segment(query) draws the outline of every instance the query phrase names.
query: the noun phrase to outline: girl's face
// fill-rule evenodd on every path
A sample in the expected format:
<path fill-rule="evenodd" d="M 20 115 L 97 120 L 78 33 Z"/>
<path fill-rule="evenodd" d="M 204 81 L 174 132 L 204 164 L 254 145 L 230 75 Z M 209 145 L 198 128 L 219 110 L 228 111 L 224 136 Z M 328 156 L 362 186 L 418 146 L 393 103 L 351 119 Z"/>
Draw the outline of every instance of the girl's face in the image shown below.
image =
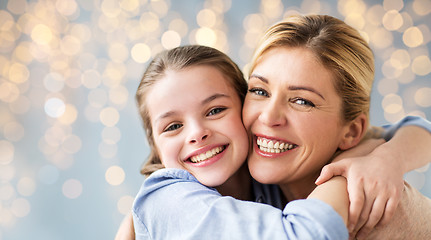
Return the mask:
<path fill-rule="evenodd" d="M 315 180 L 324 164 L 329 160 L 338 147 L 346 128 L 341 119 L 341 99 L 335 91 L 332 73 L 318 62 L 311 50 L 303 48 L 294 48 L 278 47 L 269 50 L 260 58 L 254 70 L 250 76 L 248 89 L 243 110 L 243 120 L 247 130 L 252 134 L 253 148 L 250 153 L 248 163 L 251 174 L 256 180 L 263 183 L 284 184 L 308 178 Z"/>
<path fill-rule="evenodd" d="M 204 185 L 215 187 L 221 185 L 233 175 L 245 161 L 248 151 L 248 137 L 242 122 L 241 113 L 241 102 L 235 90 L 230 86 L 222 73 L 215 67 L 202 65 L 189 67 L 180 71 L 167 71 L 165 77 L 154 84 L 146 99 L 150 115 L 155 144 L 162 162 L 166 168 L 174 168 L 185 169 L 195 176 Z"/>

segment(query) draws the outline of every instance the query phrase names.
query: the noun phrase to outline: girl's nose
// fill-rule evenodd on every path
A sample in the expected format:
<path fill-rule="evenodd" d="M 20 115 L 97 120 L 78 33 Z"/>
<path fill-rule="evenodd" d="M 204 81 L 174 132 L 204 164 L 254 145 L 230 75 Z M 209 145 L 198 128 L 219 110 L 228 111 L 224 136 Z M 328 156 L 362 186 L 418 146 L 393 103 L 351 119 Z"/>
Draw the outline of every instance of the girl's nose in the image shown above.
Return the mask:
<path fill-rule="evenodd" d="M 192 126 L 190 126 L 190 133 L 188 142 L 191 143 L 200 143 L 206 140 L 211 135 L 211 131 L 207 128 L 201 124 L 195 124 Z"/>

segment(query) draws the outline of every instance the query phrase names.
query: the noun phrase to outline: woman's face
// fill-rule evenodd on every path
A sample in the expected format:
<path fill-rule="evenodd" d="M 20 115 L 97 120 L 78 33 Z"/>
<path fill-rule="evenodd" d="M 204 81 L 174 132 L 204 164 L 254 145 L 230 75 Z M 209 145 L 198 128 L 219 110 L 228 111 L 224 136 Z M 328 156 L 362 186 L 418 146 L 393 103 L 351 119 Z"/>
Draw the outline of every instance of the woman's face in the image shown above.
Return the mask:
<path fill-rule="evenodd" d="M 221 185 L 235 173 L 245 161 L 248 151 L 248 137 L 241 118 L 241 102 L 235 90 L 230 86 L 222 73 L 214 67 L 202 65 L 189 67 L 180 71 L 167 71 L 164 77 L 153 85 L 146 99 L 151 119 L 154 141 L 158 149 L 159 157 L 166 168 L 175 168 L 184 169 L 190 172 L 203 184 L 214 187 Z"/>
<path fill-rule="evenodd" d="M 334 87 L 333 74 L 321 64 L 310 50 L 303 48 L 297 48 L 278 47 L 269 50 L 262 55 L 249 78 L 249 85 L 243 109 L 243 118 L 245 127 L 253 137 L 248 163 L 251 174 L 257 181 L 270 184 L 285 184 L 300 180 L 309 179 L 314 181 L 323 166 L 327 163 L 338 147 L 346 128 L 341 119 L 341 100 Z"/>

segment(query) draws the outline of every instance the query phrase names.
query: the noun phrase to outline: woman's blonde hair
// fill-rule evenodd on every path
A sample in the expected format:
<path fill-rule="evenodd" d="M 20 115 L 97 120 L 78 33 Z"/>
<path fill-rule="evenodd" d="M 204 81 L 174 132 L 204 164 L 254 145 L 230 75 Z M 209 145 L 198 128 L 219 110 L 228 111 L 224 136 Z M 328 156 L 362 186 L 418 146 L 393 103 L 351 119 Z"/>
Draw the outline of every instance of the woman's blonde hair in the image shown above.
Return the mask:
<path fill-rule="evenodd" d="M 334 84 L 337 91 L 342 100 L 342 113 L 345 121 L 349 121 L 354 119 L 362 113 L 369 117 L 370 95 L 374 77 L 374 57 L 372 51 L 367 43 L 361 36 L 358 31 L 337 18 L 325 15 L 308 15 L 304 16 L 292 16 L 274 25 L 267 30 L 255 52 L 252 61 L 250 69 L 251 74 L 261 56 L 267 51 L 272 48 L 279 47 L 302 47 L 311 50 L 319 60 L 328 70 L 332 71 L 336 78 Z"/>
<path fill-rule="evenodd" d="M 136 98 L 139 111 L 150 148 L 150 155 L 141 170 L 142 174 L 147 176 L 159 169 L 164 168 L 158 155 L 157 149 L 154 142 L 151 121 L 148 111 L 148 107 L 146 101 L 146 97 L 154 84 L 165 76 L 167 70 L 179 71 L 189 67 L 200 65 L 207 65 L 217 68 L 225 77 L 228 82 L 236 91 L 242 103 L 243 103 L 247 89 L 247 84 L 240 69 L 227 55 L 216 49 L 210 47 L 197 45 L 190 45 L 188 46 L 182 46 L 169 50 L 164 51 L 156 55 L 149 65 L 144 73 L 136 93 Z"/>

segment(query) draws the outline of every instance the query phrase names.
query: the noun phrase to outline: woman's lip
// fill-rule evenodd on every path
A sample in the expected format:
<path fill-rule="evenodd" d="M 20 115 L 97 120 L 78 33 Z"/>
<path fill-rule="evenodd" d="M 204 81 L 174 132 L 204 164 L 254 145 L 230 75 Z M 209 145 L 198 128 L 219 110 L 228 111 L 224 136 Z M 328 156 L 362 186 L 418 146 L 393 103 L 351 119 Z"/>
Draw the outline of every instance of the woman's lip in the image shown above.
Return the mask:
<path fill-rule="evenodd" d="M 256 143 L 257 138 L 263 138 L 267 140 L 282 142 L 290 144 L 297 145 L 295 144 L 290 142 L 284 139 L 278 138 L 273 137 L 261 134 L 254 134 L 253 138 Z"/>

